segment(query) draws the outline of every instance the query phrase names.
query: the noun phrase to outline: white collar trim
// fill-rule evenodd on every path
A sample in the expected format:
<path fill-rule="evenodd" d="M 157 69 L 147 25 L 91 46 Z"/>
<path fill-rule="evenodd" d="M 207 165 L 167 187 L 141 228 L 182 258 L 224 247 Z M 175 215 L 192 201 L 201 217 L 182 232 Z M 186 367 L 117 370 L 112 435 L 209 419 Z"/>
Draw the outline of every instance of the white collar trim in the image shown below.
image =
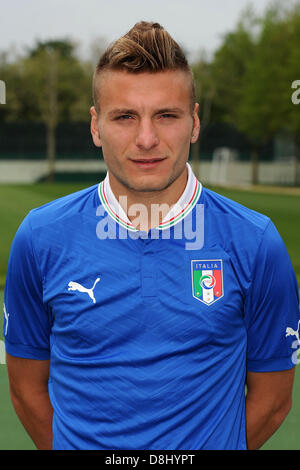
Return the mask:
<path fill-rule="evenodd" d="M 170 210 L 164 218 L 162 222 L 155 228 L 163 230 L 170 227 L 182 219 L 192 210 L 200 196 L 202 189 L 202 185 L 196 178 L 189 163 L 187 163 L 188 173 L 188 180 L 184 191 L 179 199 Z M 129 230 L 136 231 L 138 230 L 136 229 L 127 216 L 124 210 L 116 198 L 111 188 L 109 181 L 109 171 L 104 179 L 98 186 L 98 191 L 100 200 L 111 217 L 121 225 Z"/>

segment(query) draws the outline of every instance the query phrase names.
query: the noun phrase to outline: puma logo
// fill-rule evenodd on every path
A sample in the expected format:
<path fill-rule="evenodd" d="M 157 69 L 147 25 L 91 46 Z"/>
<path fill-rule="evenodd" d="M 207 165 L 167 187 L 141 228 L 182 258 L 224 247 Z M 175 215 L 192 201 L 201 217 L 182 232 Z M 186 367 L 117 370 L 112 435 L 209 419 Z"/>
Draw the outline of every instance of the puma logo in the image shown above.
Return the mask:
<path fill-rule="evenodd" d="M 94 303 L 96 303 L 96 300 L 94 296 L 94 292 L 93 292 L 96 285 L 100 280 L 99 276 L 95 281 L 93 287 L 91 288 L 87 288 L 78 283 L 79 282 L 70 281 L 68 285 L 68 291 L 76 291 L 76 290 L 83 293 L 87 293 L 93 302 Z"/>
<path fill-rule="evenodd" d="M 298 327 L 297 331 L 293 330 L 291 327 L 287 327 L 286 330 L 286 337 L 289 336 L 295 336 L 297 339 L 299 346 L 300 344 L 299 330 L 300 326 L 300 319 L 298 323 Z"/>
<path fill-rule="evenodd" d="M 9 314 L 6 310 L 6 308 L 5 303 L 3 307 L 3 308 L 5 320 L 6 320 L 6 323 L 4 335 L 6 336 L 7 334 L 8 324 L 9 318 Z"/>

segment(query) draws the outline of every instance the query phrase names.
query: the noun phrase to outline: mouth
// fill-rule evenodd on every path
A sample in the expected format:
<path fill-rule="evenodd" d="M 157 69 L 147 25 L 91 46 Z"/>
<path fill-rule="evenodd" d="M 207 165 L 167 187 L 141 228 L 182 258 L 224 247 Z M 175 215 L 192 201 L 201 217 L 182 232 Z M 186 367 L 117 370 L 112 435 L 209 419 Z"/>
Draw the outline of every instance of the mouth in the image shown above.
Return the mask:
<path fill-rule="evenodd" d="M 155 158 L 150 158 L 132 159 L 130 160 L 132 163 L 141 168 L 153 168 L 157 166 L 167 158 L 165 157 L 159 157 Z"/>

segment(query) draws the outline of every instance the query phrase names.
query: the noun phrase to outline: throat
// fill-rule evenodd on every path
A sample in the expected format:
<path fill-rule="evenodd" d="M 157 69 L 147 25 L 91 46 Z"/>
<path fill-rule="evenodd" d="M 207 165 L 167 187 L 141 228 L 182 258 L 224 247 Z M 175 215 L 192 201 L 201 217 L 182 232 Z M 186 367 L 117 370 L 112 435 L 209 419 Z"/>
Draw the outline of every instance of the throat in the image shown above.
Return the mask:
<path fill-rule="evenodd" d="M 109 184 L 117 205 L 120 206 L 130 222 L 136 230 L 148 232 L 151 229 L 157 227 L 161 224 L 168 214 L 180 199 L 187 185 L 188 177 L 188 170 L 186 165 L 178 176 L 174 176 L 174 178 L 170 178 L 169 182 L 160 190 L 147 191 L 133 189 L 127 185 L 123 184 L 110 173 L 109 176 Z"/>

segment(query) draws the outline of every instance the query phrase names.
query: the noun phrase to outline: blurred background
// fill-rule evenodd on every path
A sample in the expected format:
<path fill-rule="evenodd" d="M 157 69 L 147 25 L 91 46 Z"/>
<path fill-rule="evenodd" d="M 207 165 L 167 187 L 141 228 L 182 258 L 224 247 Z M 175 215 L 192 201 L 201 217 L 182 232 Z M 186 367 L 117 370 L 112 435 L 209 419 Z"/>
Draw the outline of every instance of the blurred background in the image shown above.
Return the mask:
<path fill-rule="evenodd" d="M 113 0 L 109 2 L 102 0 L 26 0 L 0 0 L 1 29 L 0 36 L 0 298 L 2 302 L 10 245 L 18 226 L 29 210 L 56 198 L 99 182 L 105 176 L 106 168 L 101 150 L 93 145 L 90 133 L 90 107 L 92 103 L 92 75 L 99 57 L 110 42 L 124 34 L 139 20 L 156 21 L 163 25 L 183 48 L 194 71 L 197 99 L 200 105 L 201 132 L 198 142 L 191 147 L 189 159 L 197 176 L 203 184 L 251 208 L 270 216 L 278 228 L 286 244 L 300 285 L 300 6 L 300 0 L 271 1 L 265 0 L 154 0 L 150 2 Z M 34 447 L 15 417 L 9 399 L 2 331 L 0 339 L 0 449 L 25 449 Z M 263 449 L 300 449 L 300 404 L 296 397 L 300 384 L 298 379 L 295 388 L 295 398 L 292 411 L 284 424 Z"/>

